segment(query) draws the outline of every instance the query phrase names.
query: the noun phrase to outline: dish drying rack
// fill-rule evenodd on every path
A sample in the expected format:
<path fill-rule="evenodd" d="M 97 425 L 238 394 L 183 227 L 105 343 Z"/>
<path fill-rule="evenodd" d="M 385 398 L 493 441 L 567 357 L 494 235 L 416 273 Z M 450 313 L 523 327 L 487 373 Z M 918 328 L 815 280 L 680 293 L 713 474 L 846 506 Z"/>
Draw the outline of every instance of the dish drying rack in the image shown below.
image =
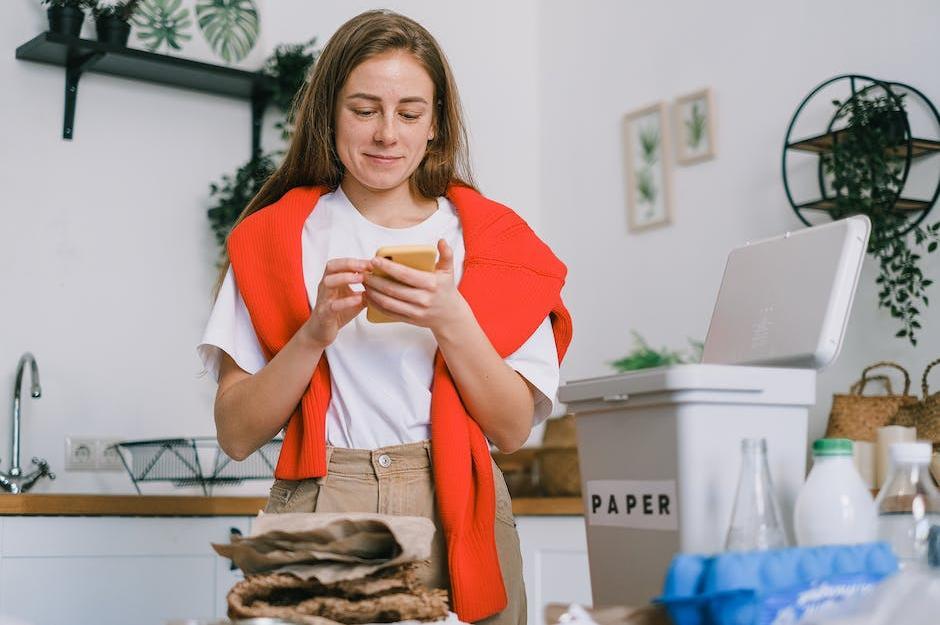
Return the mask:
<path fill-rule="evenodd" d="M 277 438 L 270 441 L 242 461 L 235 461 L 222 450 L 213 436 L 184 438 L 125 441 L 115 444 L 122 462 L 130 477 L 138 494 L 142 494 L 140 487 L 140 482 L 173 482 L 177 487 L 200 486 L 204 495 L 209 496 L 215 485 L 236 485 L 245 480 L 262 479 L 272 479 L 283 439 Z M 204 471 L 204 466 L 211 467 L 211 471 Z"/>

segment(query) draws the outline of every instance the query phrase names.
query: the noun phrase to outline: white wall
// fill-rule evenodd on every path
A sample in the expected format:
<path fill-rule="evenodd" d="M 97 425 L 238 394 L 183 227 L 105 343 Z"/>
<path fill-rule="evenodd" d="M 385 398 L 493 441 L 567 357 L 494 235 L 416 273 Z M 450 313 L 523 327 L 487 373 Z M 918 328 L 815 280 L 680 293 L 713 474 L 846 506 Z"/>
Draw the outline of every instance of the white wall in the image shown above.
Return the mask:
<path fill-rule="evenodd" d="M 402 13 L 418 21 L 432 33 L 443 49 L 454 72 L 466 114 L 474 172 L 482 193 L 514 208 L 535 228 L 539 229 L 538 165 L 538 146 L 539 140 L 538 63 L 536 0 L 505 2 L 490 0 L 468 4 L 422 0 L 400 0 L 381 3 L 353 0 L 310 3 L 305 0 L 276 0 L 267 6 L 267 23 L 276 36 L 268 35 L 268 41 L 301 41 L 316 33 L 321 46 L 345 20 L 365 10 L 385 8 Z"/>
<path fill-rule="evenodd" d="M 703 338 L 727 249 L 745 240 L 800 226 L 787 205 L 780 180 L 779 154 L 787 121 L 800 100 L 815 84 L 837 73 L 854 71 L 911 83 L 940 101 L 940 80 L 930 64 L 939 51 L 940 10 L 932 0 L 911 0 L 902 5 L 850 0 L 822 3 L 807 0 L 759 5 L 737 0 L 714 2 L 479 2 L 472 5 L 403 0 L 385 5 L 419 19 L 438 37 L 455 69 L 469 121 L 476 174 L 484 192 L 518 209 L 571 267 L 566 296 L 575 318 L 575 340 L 563 369 L 565 379 L 608 373 L 606 364 L 630 350 L 629 329 L 639 330 L 655 345 L 683 347 L 686 337 Z M 44 392 L 41 400 L 24 399 L 23 461 L 36 454 L 49 459 L 60 479 L 37 490 L 129 492 L 125 475 L 63 472 L 63 438 L 69 434 L 137 438 L 212 434 L 212 381 L 195 378 L 200 366 L 194 352 L 207 314 L 215 248 L 205 216 L 208 184 L 244 161 L 249 149 L 249 106 L 243 102 L 91 73 L 80 81 L 75 140 L 61 140 L 63 68 L 15 60 L 13 50 L 46 27 L 38 2 L 17 0 L 6 5 L 0 33 L 5 53 L 0 60 L 0 175 L 6 196 L 0 218 L 0 379 L 9 393 L 17 358 L 27 349 L 38 356 Z M 623 112 L 704 86 L 714 88 L 718 114 L 718 160 L 674 170 L 675 225 L 640 235 L 626 234 L 620 125 Z M 865 271 L 843 355 L 822 377 L 812 434 L 820 433 L 832 390 L 845 388 L 863 365 L 881 358 L 898 359 L 918 375 L 930 358 L 940 356 L 940 333 L 931 310 L 917 351 L 891 337 L 896 326 L 875 308 L 872 266 Z M 364 2 L 281 0 L 264 4 L 265 45 L 305 40 L 315 33 L 323 43 L 342 21 L 375 4 Z M 9 467 L 9 411 L 0 416 L 0 469 Z M 927 270 L 940 278 L 940 257 L 933 256 Z"/>
<path fill-rule="evenodd" d="M 10 394 L 19 354 L 30 349 L 38 359 L 44 396 L 37 401 L 24 397 L 22 464 L 37 455 L 48 459 L 59 480 L 38 485 L 35 492 L 133 492 L 124 474 L 64 472 L 64 436 L 77 435 L 133 439 L 214 434 L 212 407 L 215 383 L 195 377 L 201 368 L 195 353 L 209 309 L 215 247 L 205 214 L 209 185 L 244 162 L 250 151 L 250 108 L 247 102 L 90 73 L 80 81 L 74 141 L 62 141 L 64 69 L 14 59 L 14 49 L 46 28 L 45 13 L 34 0 L 5 2 L 0 38 L 4 52 L 0 60 L 0 176 L 5 194 L 0 220 L 0 388 Z M 512 205 L 537 226 L 538 204 L 536 26 L 534 0 L 506 5 L 492 0 L 474 4 L 474 11 L 454 12 L 451 6 L 425 0 L 393 3 L 391 7 L 418 18 L 438 36 L 455 67 L 469 119 L 478 181 L 486 194 Z M 262 4 L 266 44 L 304 41 L 315 34 L 323 44 L 340 23 L 369 7 L 371 3 L 280 1 Z M 9 407 L 0 414 L 0 470 L 9 470 Z M 266 485 L 257 483 L 242 489 L 262 492 Z M 145 492 L 157 492 L 157 485 L 145 485 Z M 85 37 L 94 35 L 86 23 Z"/>
<path fill-rule="evenodd" d="M 562 375 L 568 380 L 613 372 L 607 365 L 631 349 L 630 329 L 638 330 L 654 346 L 686 347 L 686 337 L 704 338 L 728 249 L 745 241 L 802 227 L 788 205 L 781 181 L 780 156 L 788 121 L 804 96 L 817 84 L 837 74 L 855 72 L 913 84 L 935 102 L 940 101 L 940 78 L 932 65 L 940 55 L 940 5 L 930 0 L 890 3 L 853 0 L 820 3 L 808 0 L 768 3 L 728 0 L 713 2 L 567 2 L 552 0 L 540 4 L 541 191 L 544 231 L 571 271 L 565 294 L 575 320 L 575 338 Z M 709 86 L 716 96 L 718 159 L 673 170 L 674 224 L 641 234 L 627 234 L 620 122 L 625 112 Z M 932 286 L 933 307 L 924 315 L 926 329 L 916 350 L 893 336 L 897 326 L 877 307 L 873 282 L 877 267 L 867 262 L 842 355 L 819 379 L 818 406 L 813 412 L 810 435 L 821 435 L 834 391 L 845 390 L 864 365 L 883 359 L 899 360 L 918 378 L 927 362 L 940 356 L 939 292 Z M 926 258 L 926 272 L 940 279 L 940 253 Z"/>

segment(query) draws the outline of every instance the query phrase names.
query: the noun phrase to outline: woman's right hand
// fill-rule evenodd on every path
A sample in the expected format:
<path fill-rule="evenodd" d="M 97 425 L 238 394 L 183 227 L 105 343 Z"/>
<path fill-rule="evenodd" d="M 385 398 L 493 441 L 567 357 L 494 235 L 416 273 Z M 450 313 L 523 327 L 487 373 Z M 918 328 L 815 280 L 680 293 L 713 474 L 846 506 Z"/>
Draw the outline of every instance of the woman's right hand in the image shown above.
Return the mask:
<path fill-rule="evenodd" d="M 323 350 L 334 341 L 338 332 L 343 326 L 354 318 L 365 308 L 366 304 L 362 293 L 353 291 L 349 285 L 363 282 L 363 272 L 369 268 L 369 260 L 347 258 L 337 258 L 328 261 L 322 278 L 318 286 L 316 302 L 309 319 L 305 322 L 300 331 L 305 333 L 305 337 L 312 341 Z"/>

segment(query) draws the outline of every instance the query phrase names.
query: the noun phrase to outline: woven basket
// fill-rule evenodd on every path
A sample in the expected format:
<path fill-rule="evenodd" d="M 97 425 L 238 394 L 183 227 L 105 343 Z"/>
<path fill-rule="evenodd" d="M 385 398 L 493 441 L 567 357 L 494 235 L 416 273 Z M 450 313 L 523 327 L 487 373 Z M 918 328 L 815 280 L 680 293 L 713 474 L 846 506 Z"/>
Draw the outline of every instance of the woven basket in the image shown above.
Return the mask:
<path fill-rule="evenodd" d="M 940 363 L 940 358 L 927 365 L 922 377 L 922 400 L 914 404 L 903 406 L 897 413 L 892 421 L 893 424 L 916 427 L 918 439 L 932 442 L 935 448 L 940 447 L 940 392 L 930 395 L 928 383 L 928 376 L 933 367 Z"/>
<path fill-rule="evenodd" d="M 909 394 L 910 386 L 910 376 L 903 367 L 893 362 L 883 361 L 872 365 L 864 369 L 860 378 L 850 389 L 849 394 L 835 394 L 825 436 L 829 438 L 846 438 L 854 440 L 875 442 L 877 429 L 894 422 L 894 418 L 901 408 L 918 404 L 917 397 Z M 889 394 L 880 396 L 867 396 L 863 394 L 869 381 L 883 379 L 883 375 L 869 376 L 869 372 L 880 367 L 892 367 L 902 372 L 904 376 L 904 386 L 902 394 L 896 395 L 891 392 L 890 382 L 885 386 Z"/>
<path fill-rule="evenodd" d="M 581 490 L 579 464 L 577 447 L 545 447 L 537 449 L 540 486 L 545 496 L 555 497 L 580 496 Z"/>
<path fill-rule="evenodd" d="M 574 414 L 569 413 L 557 418 L 551 418 L 545 421 L 545 430 L 543 435 L 542 444 L 543 447 L 577 447 L 577 441 L 575 419 Z"/>
<path fill-rule="evenodd" d="M 505 454 L 501 452 L 495 452 L 491 455 L 502 473 L 511 497 L 512 498 L 533 497 L 539 494 L 536 466 L 536 450 L 532 448 L 522 448 L 510 454 Z"/>
<path fill-rule="evenodd" d="M 561 417 L 547 419 L 541 447 L 536 449 L 540 487 L 543 495 L 553 497 L 580 496 L 580 479 L 575 421 L 574 415 L 569 413 Z"/>

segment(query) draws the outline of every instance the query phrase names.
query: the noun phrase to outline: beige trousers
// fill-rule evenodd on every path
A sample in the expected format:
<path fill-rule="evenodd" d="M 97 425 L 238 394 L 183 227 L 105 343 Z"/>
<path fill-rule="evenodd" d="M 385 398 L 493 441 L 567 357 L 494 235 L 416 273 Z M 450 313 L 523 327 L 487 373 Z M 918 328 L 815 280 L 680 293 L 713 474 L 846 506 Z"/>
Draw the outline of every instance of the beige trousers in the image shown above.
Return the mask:
<path fill-rule="evenodd" d="M 325 477 L 296 481 L 276 480 L 271 489 L 265 512 L 368 512 L 397 515 L 422 516 L 432 519 L 437 529 L 432 544 L 431 560 L 421 568 L 421 578 L 427 586 L 450 590 L 445 540 L 436 509 L 430 447 L 429 441 L 369 450 L 327 447 L 328 471 Z M 508 605 L 502 612 L 479 622 L 485 625 L 526 625 L 526 600 L 522 572 L 522 558 L 509 493 L 500 470 L 493 461 L 494 482 L 496 493 L 495 535 L 501 570 L 508 597 Z"/>

